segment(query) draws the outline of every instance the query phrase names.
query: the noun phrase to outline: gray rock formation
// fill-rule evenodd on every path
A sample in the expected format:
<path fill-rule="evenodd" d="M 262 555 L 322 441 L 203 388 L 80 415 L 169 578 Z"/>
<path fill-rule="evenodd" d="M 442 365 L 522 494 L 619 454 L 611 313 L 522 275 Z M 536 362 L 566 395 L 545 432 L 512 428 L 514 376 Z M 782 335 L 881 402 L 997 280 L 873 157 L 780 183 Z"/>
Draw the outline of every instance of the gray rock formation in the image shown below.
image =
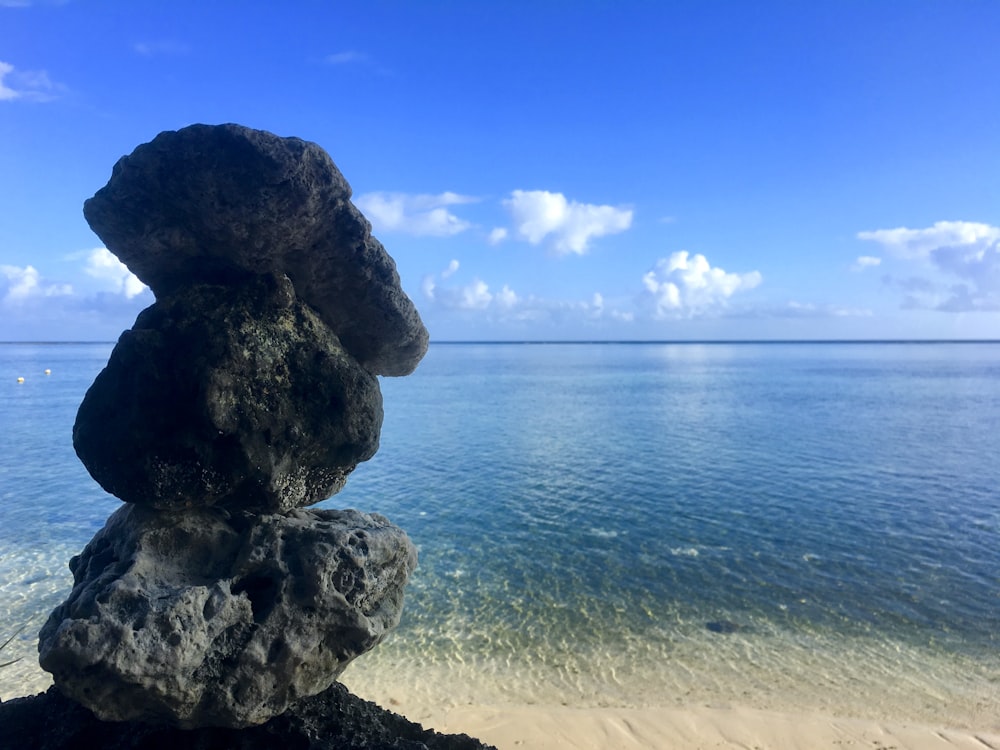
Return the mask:
<path fill-rule="evenodd" d="M 166 514 L 126 504 L 70 563 L 76 583 L 69 599 L 54 611 L 40 633 L 40 661 L 62 692 L 107 721 L 140 720 L 186 727 L 212 726 L 243 727 L 263 723 L 299 699 L 324 691 L 355 657 L 376 645 L 399 621 L 404 583 L 416 564 L 416 551 L 403 532 L 383 517 L 351 511 L 300 510 L 278 515 L 249 516 L 204 509 Z"/>
<path fill-rule="evenodd" d="M 275 512 L 316 503 L 340 491 L 351 469 L 377 452 L 382 417 L 382 401 L 377 379 L 349 355 L 326 324 L 297 298 L 288 277 L 258 277 L 228 286 L 197 285 L 185 289 L 145 310 L 118 342 L 107 365 L 90 388 L 78 412 L 73 438 L 78 457 L 104 489 L 126 501 L 162 509 L 215 505 L 259 512 Z"/>
<path fill-rule="evenodd" d="M 300 511 L 338 491 L 358 462 L 371 458 L 378 446 L 383 411 L 377 376 L 410 373 L 427 349 L 427 333 L 400 285 L 394 264 L 349 200 L 350 188 L 326 153 L 316 145 L 233 125 L 197 126 L 161 135 L 118 162 L 108 185 L 85 204 L 85 215 L 103 240 L 156 293 L 157 299 L 122 336 L 79 410 L 72 440 L 82 462 L 104 488 L 127 502 L 70 564 L 76 584 L 68 600 L 54 611 L 40 634 L 40 662 L 61 692 L 108 721 L 140 720 L 183 728 L 239 728 L 266 723 L 300 699 L 328 689 L 351 660 L 379 643 L 399 621 L 404 584 L 416 564 L 416 552 L 404 533 L 380 516 L 348 511 Z"/>
<path fill-rule="evenodd" d="M 394 262 L 370 232 L 370 224 L 350 201 L 351 188 L 328 155 L 318 145 L 236 125 L 193 125 L 178 131 L 165 132 L 116 163 L 110 182 L 83 206 L 86 219 L 105 243 L 162 300 L 194 283 L 229 284 L 247 276 L 270 273 L 289 276 L 300 299 L 315 309 L 355 359 L 376 375 L 405 375 L 413 370 L 427 349 L 428 335 L 411 301 L 401 289 Z"/>

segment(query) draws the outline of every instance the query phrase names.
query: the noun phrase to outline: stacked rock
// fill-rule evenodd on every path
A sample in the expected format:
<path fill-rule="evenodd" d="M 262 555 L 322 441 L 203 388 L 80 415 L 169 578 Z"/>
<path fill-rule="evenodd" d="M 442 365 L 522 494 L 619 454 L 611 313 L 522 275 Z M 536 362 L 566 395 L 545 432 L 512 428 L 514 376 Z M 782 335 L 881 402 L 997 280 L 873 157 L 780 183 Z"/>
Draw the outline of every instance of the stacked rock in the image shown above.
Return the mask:
<path fill-rule="evenodd" d="M 394 264 L 350 199 L 350 187 L 327 154 L 314 144 L 233 125 L 195 126 L 159 135 L 116 163 L 110 182 L 84 205 L 85 217 L 102 240 L 158 298 L 120 339 L 79 409 L 72 437 L 77 454 L 100 486 L 126 502 L 70 565 L 76 583 L 67 601 L 55 609 L 40 634 L 40 662 L 62 692 L 106 720 L 159 722 L 183 728 L 252 726 L 266 721 L 300 699 L 326 690 L 354 658 L 379 643 L 399 622 L 404 584 L 416 564 L 416 551 L 403 531 L 378 514 L 305 508 L 341 490 L 350 471 L 377 451 L 383 410 L 377 375 L 408 375 L 427 349 L 427 331 L 401 286 Z"/>

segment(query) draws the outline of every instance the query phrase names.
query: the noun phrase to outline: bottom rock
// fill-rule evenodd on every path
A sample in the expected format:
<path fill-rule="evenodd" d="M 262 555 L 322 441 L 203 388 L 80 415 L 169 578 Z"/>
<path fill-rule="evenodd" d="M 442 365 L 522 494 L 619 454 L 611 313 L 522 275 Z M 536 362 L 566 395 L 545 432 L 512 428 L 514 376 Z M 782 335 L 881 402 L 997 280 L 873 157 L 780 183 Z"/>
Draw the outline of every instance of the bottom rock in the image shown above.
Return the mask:
<path fill-rule="evenodd" d="M 351 694 L 339 683 L 320 694 L 301 701 L 284 714 L 260 726 L 244 729 L 211 728 L 184 730 L 133 723 L 112 723 L 99 721 L 88 711 L 64 697 L 54 687 L 44 694 L 0 703 L 0 750 L 78 750 L 82 748 L 99 748 L 103 750 L 217 750 L 263 750 L 273 748 L 304 750 L 491 750 L 491 746 L 464 735 L 445 735 L 429 730 Z"/>
<path fill-rule="evenodd" d="M 349 510 L 294 510 L 282 515 L 232 516 L 221 510 L 191 510 L 171 514 L 125 504 L 70 564 L 76 582 L 68 600 L 55 609 L 39 635 L 40 663 L 63 693 L 107 721 L 145 721 L 182 727 L 245 727 L 262 723 L 284 712 L 293 702 L 327 689 L 354 658 L 375 646 L 399 623 L 405 582 L 416 565 L 416 551 L 404 532 L 382 516 Z"/>

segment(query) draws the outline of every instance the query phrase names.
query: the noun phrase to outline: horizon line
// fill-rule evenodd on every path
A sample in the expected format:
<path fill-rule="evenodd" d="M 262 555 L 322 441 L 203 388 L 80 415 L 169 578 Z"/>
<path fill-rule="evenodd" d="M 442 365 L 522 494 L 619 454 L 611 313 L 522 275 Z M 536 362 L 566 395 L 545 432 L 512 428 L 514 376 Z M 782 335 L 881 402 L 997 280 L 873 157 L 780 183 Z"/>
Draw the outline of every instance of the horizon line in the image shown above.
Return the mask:
<path fill-rule="evenodd" d="M 429 345 L 668 345 L 728 345 L 779 344 L 1000 344 L 1000 339 L 946 338 L 873 338 L 869 339 L 462 339 L 430 340 Z M 25 340 L 21 341 L 0 341 L 0 345 L 114 345 L 117 341 L 109 340 Z"/>

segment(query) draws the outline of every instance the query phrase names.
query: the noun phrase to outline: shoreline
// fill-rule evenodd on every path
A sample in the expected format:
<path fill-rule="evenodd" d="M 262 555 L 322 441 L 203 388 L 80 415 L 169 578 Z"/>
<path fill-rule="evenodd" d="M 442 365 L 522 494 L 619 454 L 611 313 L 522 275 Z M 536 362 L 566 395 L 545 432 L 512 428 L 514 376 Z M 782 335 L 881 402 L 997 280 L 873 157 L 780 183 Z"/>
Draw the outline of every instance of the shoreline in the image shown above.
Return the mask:
<path fill-rule="evenodd" d="M 821 748 L 871 748 L 875 750 L 997 750 L 1000 746 L 1000 732 L 945 728 L 929 725 L 842 718 L 817 714 L 785 713 L 738 707 L 597 708 L 592 709 L 534 706 L 461 706 L 410 719 L 441 732 L 466 733 L 503 750 L 697 750 L 705 748 L 735 748 L 757 750 L 817 750 Z M 400 707 L 388 707 L 398 712 Z"/>
<path fill-rule="evenodd" d="M 971 710 L 953 717 L 930 697 L 901 712 L 899 698 L 858 711 L 847 706 L 838 690 L 828 684 L 825 704 L 803 701 L 773 701 L 752 706 L 753 697 L 734 689 L 715 696 L 699 695 L 672 697 L 660 690 L 635 704 L 623 704 L 612 700 L 596 702 L 572 691 L 546 691 L 539 700 L 527 699 L 498 674 L 482 674 L 481 683 L 469 683 L 467 671 L 431 667 L 422 671 L 397 663 L 395 670 L 384 664 L 369 673 L 348 669 L 341 680 L 355 694 L 441 733 L 466 733 L 502 750 L 699 750 L 726 748 L 745 750 L 817 750 L 824 748 L 887 750 L 1000 750 L 1000 715 L 992 710 L 1000 701 L 1000 687 Z"/>
<path fill-rule="evenodd" d="M 396 683 L 389 689 L 384 684 L 365 687 L 352 678 L 343 681 L 354 694 L 440 733 L 465 733 L 504 750 L 700 750 L 710 748 L 753 750 L 817 750 L 821 748 L 866 748 L 882 750 L 1000 750 L 1000 717 L 991 717 L 985 727 L 964 727 L 894 718 L 853 718 L 806 709 L 775 710 L 750 707 L 729 702 L 647 705 L 640 707 L 551 705 L 540 703 L 478 702 L 470 693 L 449 701 L 432 700 L 430 694 Z M 18 695 L 0 692 L 0 697 L 7 700 L 46 690 L 39 676 L 22 684 Z"/>

